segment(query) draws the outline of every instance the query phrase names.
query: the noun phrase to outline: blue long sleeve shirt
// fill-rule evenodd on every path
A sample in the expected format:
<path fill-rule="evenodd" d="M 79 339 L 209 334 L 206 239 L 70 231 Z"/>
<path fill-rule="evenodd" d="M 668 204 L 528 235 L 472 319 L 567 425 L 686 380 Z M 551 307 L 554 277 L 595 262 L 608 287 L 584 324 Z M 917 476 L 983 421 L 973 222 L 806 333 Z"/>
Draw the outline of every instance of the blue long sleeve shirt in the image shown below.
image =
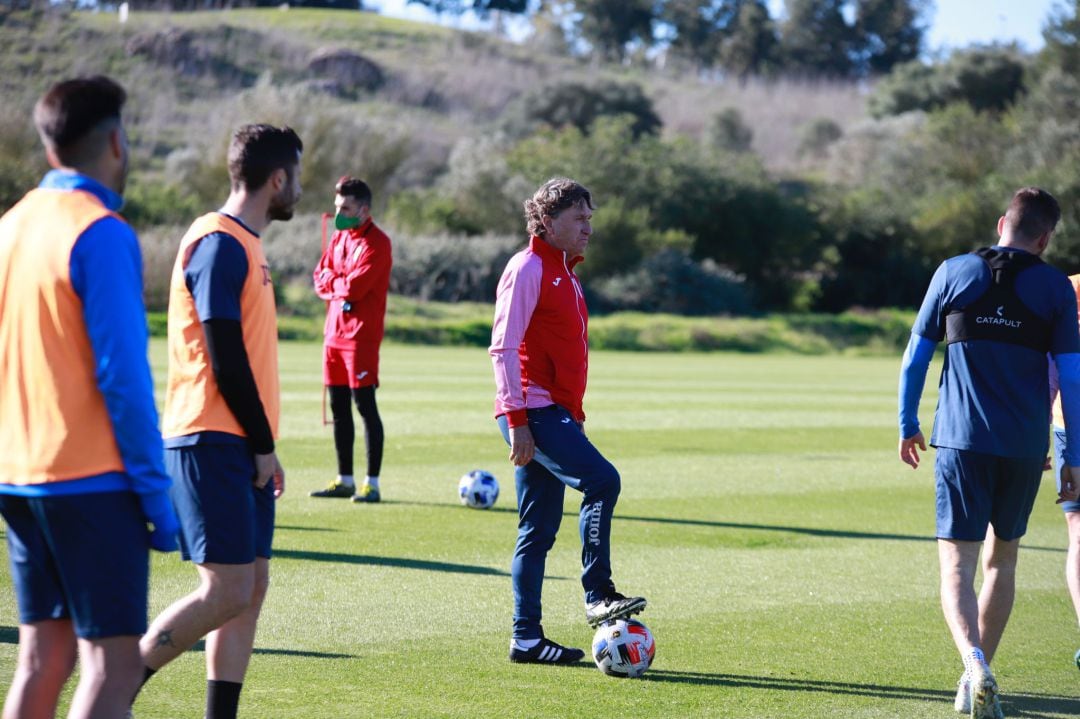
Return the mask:
<path fill-rule="evenodd" d="M 939 388 L 940 392 L 931 445 L 1011 457 L 1044 457 L 1048 449 L 1049 411 L 1049 383 L 1046 357 L 1027 348 L 985 341 L 981 342 L 959 342 L 948 345 Z M 990 274 L 983 260 L 972 254 L 949 259 L 938 268 L 926 294 L 904 356 L 899 385 L 899 421 L 901 438 L 910 438 L 920 431 L 917 415 L 918 404 L 934 349 L 945 337 L 945 317 L 951 309 L 962 308 L 982 294 L 990 284 Z M 1050 322 L 1052 329 L 1050 351 L 1061 373 L 1063 407 L 1069 432 L 1065 462 L 1080 467 L 1080 337 L 1077 329 L 1075 296 L 1065 275 L 1045 264 L 1023 271 L 1016 279 L 1016 292 L 1029 308 Z"/>
<path fill-rule="evenodd" d="M 142 294 L 142 258 L 136 235 L 130 226 L 114 217 L 106 217 L 90 225 L 75 242 L 68 262 L 72 287 L 83 303 L 83 318 L 94 356 L 96 383 L 104 399 L 126 472 L 110 472 L 69 481 L 17 486 L 0 484 L 0 492 L 29 496 L 73 494 L 131 490 L 138 495 L 145 517 L 159 529 L 177 525 L 168 491 L 171 481 L 164 468 L 162 444 L 147 353 L 148 333 Z M 117 211 L 122 204 L 121 196 L 85 175 L 63 171 L 51 171 L 42 179 L 41 188 L 86 191 L 98 197 L 109 210 Z"/>

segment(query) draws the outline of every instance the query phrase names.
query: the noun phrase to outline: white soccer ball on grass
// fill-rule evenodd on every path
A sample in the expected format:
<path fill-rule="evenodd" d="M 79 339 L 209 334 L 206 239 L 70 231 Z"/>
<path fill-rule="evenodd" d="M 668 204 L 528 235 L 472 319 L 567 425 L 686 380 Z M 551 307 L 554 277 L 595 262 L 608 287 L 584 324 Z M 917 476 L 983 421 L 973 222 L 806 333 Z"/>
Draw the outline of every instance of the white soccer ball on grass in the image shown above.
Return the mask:
<path fill-rule="evenodd" d="M 596 630 L 592 644 L 592 656 L 598 668 L 606 675 L 623 678 L 634 678 L 641 677 L 651 665 L 656 651 L 655 641 L 650 631 L 642 622 L 632 619 L 618 619 L 601 624 Z"/>
<path fill-rule="evenodd" d="M 489 472 L 482 470 L 474 470 L 460 477 L 458 488 L 459 497 L 462 503 L 469 507 L 479 509 L 489 509 L 494 505 L 499 495 L 499 486 L 495 477 Z"/>

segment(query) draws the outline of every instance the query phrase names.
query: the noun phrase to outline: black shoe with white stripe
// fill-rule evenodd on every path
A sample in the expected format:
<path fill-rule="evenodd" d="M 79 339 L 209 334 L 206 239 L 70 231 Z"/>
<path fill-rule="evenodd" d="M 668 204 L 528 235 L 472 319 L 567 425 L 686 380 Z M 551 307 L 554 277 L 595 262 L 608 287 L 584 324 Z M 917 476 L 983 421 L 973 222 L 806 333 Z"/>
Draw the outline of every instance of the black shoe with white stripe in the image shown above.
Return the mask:
<path fill-rule="evenodd" d="M 627 597 L 612 590 L 608 595 L 599 601 L 586 605 L 586 619 L 588 624 L 594 628 L 605 622 L 617 619 L 624 619 L 640 612 L 648 605 L 646 599 L 642 597 Z"/>
<path fill-rule="evenodd" d="M 519 649 L 515 642 L 511 647 L 509 657 L 512 662 L 521 663 L 562 664 L 576 663 L 584 658 L 584 651 L 576 648 L 565 647 L 541 636 L 540 641 L 530 649 Z"/>

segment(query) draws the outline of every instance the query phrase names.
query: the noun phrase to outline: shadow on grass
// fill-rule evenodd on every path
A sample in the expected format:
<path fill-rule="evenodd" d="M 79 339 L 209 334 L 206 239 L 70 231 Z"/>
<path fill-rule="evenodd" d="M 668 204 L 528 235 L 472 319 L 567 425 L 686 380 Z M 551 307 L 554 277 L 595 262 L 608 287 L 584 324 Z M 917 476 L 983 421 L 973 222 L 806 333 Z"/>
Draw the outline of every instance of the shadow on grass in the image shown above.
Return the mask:
<path fill-rule="evenodd" d="M 355 655 L 336 653 L 285 649 L 261 648 L 256 647 L 252 653 L 259 655 L 270 655 L 287 656 L 322 659 L 350 659 L 359 658 Z M 0 625 L 0 643 L 18 645 L 18 628 Z M 192 647 L 190 651 L 205 652 L 205 642 L 201 639 Z"/>
<path fill-rule="evenodd" d="M 254 655 L 268 655 L 297 657 L 319 659 L 355 659 L 360 657 L 350 654 L 297 650 L 267 648 L 256 647 L 252 650 Z M 189 651 L 198 652 L 205 652 L 205 640 L 199 640 L 193 645 Z"/>
<path fill-rule="evenodd" d="M 420 570 L 508 577 L 509 573 L 504 571 L 482 566 L 442 562 L 417 559 L 340 553 L 282 549 L 275 548 L 272 555 L 276 558 L 291 559 L 307 561 L 316 561 L 373 566 L 381 566 Z"/>
<path fill-rule="evenodd" d="M 799 534 L 816 537 L 832 538 L 920 542 L 937 542 L 936 538 L 932 536 L 886 533 L 780 525 L 758 524 L 683 518 L 648 517 L 619 514 L 617 510 L 613 520 L 617 522 L 626 521 L 739 530 Z M 1021 549 L 1026 550 L 1065 553 L 1066 547 L 1045 547 L 1022 544 Z M 458 509 L 455 505 L 444 503 L 410 502 L 399 503 Z M 483 511 L 495 513 L 510 513 L 517 514 L 517 508 L 494 507 Z M 579 517 L 576 512 L 566 511 L 564 517 Z"/>
<path fill-rule="evenodd" d="M 1080 716 L 1080 698 L 1041 694 L 1005 694 L 1002 699 L 1004 714 L 1009 717 L 1046 717 L 1048 713 L 1056 713 L 1068 716 Z"/>
<path fill-rule="evenodd" d="M 315 532 L 338 532 L 338 529 L 327 527 L 314 527 L 294 525 L 275 524 L 274 529 L 277 530 L 300 531 Z"/>
<path fill-rule="evenodd" d="M 756 689 L 774 691 L 815 692 L 880 698 L 909 699 L 928 701 L 952 701 L 955 692 L 951 691 L 882 685 L 762 676 L 661 670 L 652 669 L 644 675 L 643 680 L 674 683 Z"/>
<path fill-rule="evenodd" d="M 898 686 L 745 675 L 672 671 L 653 669 L 644 675 L 643 680 L 688 684 L 796 692 L 814 692 L 878 698 L 938 701 L 951 704 L 955 694 L 953 690 L 938 690 Z M 1004 695 L 1002 701 L 1006 716 L 1045 716 L 1048 712 L 1074 716 L 1080 715 L 1080 697 L 1070 697 L 1057 695 L 1017 693 Z"/>

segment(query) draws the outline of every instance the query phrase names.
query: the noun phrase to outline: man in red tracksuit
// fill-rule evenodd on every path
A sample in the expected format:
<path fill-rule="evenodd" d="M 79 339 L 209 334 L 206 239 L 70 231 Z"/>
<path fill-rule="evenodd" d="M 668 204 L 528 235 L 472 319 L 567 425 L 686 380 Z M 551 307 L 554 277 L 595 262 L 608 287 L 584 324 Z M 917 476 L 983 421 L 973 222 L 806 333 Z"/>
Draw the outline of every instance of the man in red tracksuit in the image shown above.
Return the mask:
<path fill-rule="evenodd" d="M 583 493 L 579 520 L 587 623 L 594 626 L 642 611 L 646 598 L 618 593 L 611 578 L 610 537 L 612 514 L 621 489 L 620 474 L 585 435 L 582 402 L 587 380 L 588 361 L 587 312 L 581 286 L 573 269 L 583 258 L 591 236 L 592 197 L 587 189 L 568 178 L 555 178 L 542 185 L 524 205 L 530 239 L 529 246 L 510 259 L 498 286 L 491 347 L 496 388 L 495 415 L 514 464 L 520 528 L 510 572 L 515 602 L 509 659 L 513 662 L 559 664 L 578 662 L 585 655 L 582 650 L 558 644 L 545 637 L 541 624 L 541 594 L 547 553 L 553 545 L 562 519 L 565 486 Z"/>
<path fill-rule="evenodd" d="M 314 286 L 319 297 L 327 301 L 327 316 L 324 331 L 324 383 L 328 389 L 332 411 L 338 475 L 328 488 L 310 493 L 313 497 L 352 497 L 354 502 L 371 503 L 380 501 L 379 479 L 384 443 L 384 433 L 375 398 L 378 381 L 379 348 L 383 337 L 385 312 L 392 263 L 390 239 L 374 223 L 370 215 L 371 191 L 364 181 L 345 176 L 335 186 L 335 231 L 314 271 Z M 363 486 L 357 490 L 353 474 L 353 447 L 355 432 L 350 401 L 355 403 L 364 424 L 367 453 L 367 474 Z"/>

